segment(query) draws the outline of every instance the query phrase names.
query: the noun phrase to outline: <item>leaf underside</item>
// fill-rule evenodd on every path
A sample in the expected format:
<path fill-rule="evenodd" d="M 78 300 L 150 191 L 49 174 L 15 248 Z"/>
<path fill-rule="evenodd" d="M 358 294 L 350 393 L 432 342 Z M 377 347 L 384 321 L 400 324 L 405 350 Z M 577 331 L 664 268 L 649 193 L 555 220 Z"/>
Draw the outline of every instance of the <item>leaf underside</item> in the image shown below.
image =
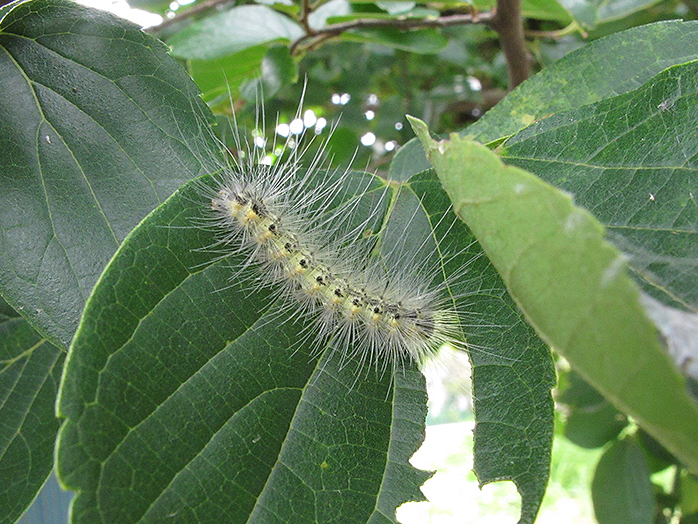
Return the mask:
<path fill-rule="evenodd" d="M 79 491 L 72 510 L 75 522 L 131 522 L 169 517 L 181 522 L 225 520 L 259 522 L 285 522 L 292 514 L 297 522 L 365 522 L 380 515 L 392 519 L 396 505 L 422 497 L 419 487 L 429 475 L 408 465 L 407 460 L 421 443 L 426 412 L 423 376 L 413 367 L 394 377 L 370 368 L 362 373 L 353 364 L 314 355 L 303 322 L 290 319 L 268 289 L 255 290 L 251 281 L 229 282 L 236 256 L 210 265 L 219 254 L 195 248 L 213 245 L 212 233 L 193 226 L 205 208 L 198 181 L 180 191 L 136 230 L 110 265 L 90 301 L 71 352 L 59 401 L 60 414 L 68 418 L 60 432 L 57 463 L 61 481 Z"/>
<path fill-rule="evenodd" d="M 407 464 L 423 437 L 426 399 L 422 374 L 412 367 L 394 376 L 341 360 L 328 351 L 318 358 L 307 335 L 313 327 L 300 320 L 292 321 L 269 289 L 258 289 L 234 269 L 242 263 L 238 254 L 212 264 L 219 255 L 203 248 L 214 243 L 213 233 L 197 225 L 205 207 L 199 181 L 186 186 L 138 227 L 109 266 L 90 300 L 70 354 L 59 401 L 59 414 L 66 418 L 58 440 L 58 470 L 61 481 L 78 492 L 72 511 L 75 522 L 135 521 L 169 515 L 179 521 L 208 521 L 226 515 L 253 522 L 286 522 L 291 514 L 296 522 L 342 522 L 393 521 L 395 508 L 407 500 L 423 500 L 419 487 L 429 475 Z M 496 276 L 461 224 L 449 229 L 439 218 L 450 209 L 434 175 L 427 173 L 414 177 L 396 197 L 382 240 L 386 245 L 405 235 L 404 220 L 421 224 L 420 213 L 448 249 L 486 268 L 485 276 L 462 283 L 477 290 L 496 282 L 500 287 L 467 297 L 478 324 L 469 330 L 474 344 L 500 344 L 472 352 L 476 384 L 481 380 L 477 445 L 481 448 L 480 469 L 499 478 L 513 478 L 524 496 L 524 522 L 532 522 L 547 481 L 552 423 L 551 385 L 553 376 L 550 355 L 519 318 Z M 506 330 L 482 320 L 477 312 L 482 308 L 512 326 Z M 383 187 L 381 180 L 357 173 L 375 188 Z M 502 474 L 503 454 L 508 468 Z M 368 189 L 364 199 L 376 192 Z"/>
<path fill-rule="evenodd" d="M 91 10 L 64 0 L 37 0 L 18 4 L 0 19 L 0 104 L 0 184 L 0 290 L 9 303 L 53 343 L 65 349 L 73 336 L 86 300 L 104 267 L 122 240 L 142 218 L 185 182 L 201 173 L 192 139 L 210 113 L 198 96 L 198 89 L 176 61 L 167 54 L 166 47 L 131 23 L 103 11 Z"/>
<path fill-rule="evenodd" d="M 645 291 L 667 304 L 677 303 L 690 310 L 698 311 L 698 199 L 698 134 L 693 123 L 697 117 L 698 87 L 698 60 L 666 69 L 635 91 L 580 108 L 561 112 L 523 130 L 506 141 L 501 149 L 507 163 L 527 169 L 557 187 L 574 194 L 576 203 L 594 211 L 595 216 L 606 226 L 609 239 L 630 256 L 630 268 Z M 584 140 L 575 140 L 574 136 L 583 136 Z"/>

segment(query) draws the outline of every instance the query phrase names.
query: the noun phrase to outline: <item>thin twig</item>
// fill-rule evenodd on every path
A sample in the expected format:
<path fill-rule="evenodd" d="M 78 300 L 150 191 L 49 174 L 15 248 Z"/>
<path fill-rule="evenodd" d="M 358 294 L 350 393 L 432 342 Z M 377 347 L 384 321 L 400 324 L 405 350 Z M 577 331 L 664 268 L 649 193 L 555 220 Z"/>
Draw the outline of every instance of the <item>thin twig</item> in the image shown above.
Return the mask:
<path fill-rule="evenodd" d="M 297 52 L 301 45 L 310 40 L 309 44 L 303 45 L 303 49 L 313 47 L 319 43 L 338 36 L 348 31 L 355 29 L 384 28 L 391 27 L 403 30 L 410 30 L 426 28 L 437 28 L 478 23 L 489 23 L 495 15 L 491 12 L 486 13 L 464 14 L 457 14 L 428 18 L 378 19 L 368 18 L 328 25 L 319 29 L 306 28 L 307 34 L 296 40 L 291 46 L 292 54 Z"/>
<path fill-rule="evenodd" d="M 529 55 L 525 45 L 521 7 L 521 0 L 497 0 L 496 13 L 490 24 L 498 34 L 507 65 L 510 91 L 530 76 L 531 68 Z"/>
<path fill-rule="evenodd" d="M 305 30 L 307 34 L 312 34 L 314 31 L 310 25 L 308 19 L 309 16 L 312 11 L 312 7 L 310 4 L 310 0 L 302 0 L 301 5 L 301 9 L 299 21 Z"/>

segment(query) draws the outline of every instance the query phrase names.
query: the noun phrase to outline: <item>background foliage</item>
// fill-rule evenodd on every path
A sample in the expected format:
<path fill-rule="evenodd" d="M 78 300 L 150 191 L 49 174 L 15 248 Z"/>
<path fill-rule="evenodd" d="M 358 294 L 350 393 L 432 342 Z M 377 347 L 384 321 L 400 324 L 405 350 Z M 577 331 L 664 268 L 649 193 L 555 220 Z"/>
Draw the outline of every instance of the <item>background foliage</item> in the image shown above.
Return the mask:
<path fill-rule="evenodd" d="M 215 519 L 337 522 L 392 520 L 396 505 L 421 496 L 417 488 L 426 476 L 406 463 L 422 437 L 425 390 L 418 373 L 407 373 L 393 388 L 370 373 L 361 389 L 349 387 L 352 369 L 336 370 L 302 356 L 292 365 L 283 350 L 294 335 L 254 328 L 246 341 L 245 330 L 269 313 L 255 309 L 265 298 L 209 293 L 226 282 L 226 269 L 203 260 L 195 248 L 211 242 L 185 234 L 195 198 L 191 184 L 160 206 L 183 183 L 216 167 L 208 155 L 217 147 L 204 130 L 213 119 L 203 99 L 219 117 L 235 113 L 240 127 L 255 130 L 258 86 L 263 86 L 265 112 L 291 124 L 302 93 L 314 119 L 340 120 L 329 143 L 337 164 L 363 166 L 402 183 L 392 221 L 423 199 L 425 215 L 447 212 L 448 202 L 404 115 L 417 115 L 436 134 L 454 130 L 495 148 L 507 164 L 529 170 L 545 198 L 516 200 L 487 219 L 484 232 L 458 209 L 495 264 L 488 264 L 477 245 L 470 252 L 479 292 L 471 306 L 485 321 L 472 329 L 470 342 L 489 351 L 472 353 L 476 417 L 475 470 L 481 483 L 512 478 L 522 497 L 521 522 L 533 522 L 547 484 L 552 430 L 552 362 L 544 339 L 570 360 L 558 362 L 558 404 L 565 413 L 563 434 L 582 447 L 605 447 L 591 487 L 598 522 L 698 522 L 696 407 L 682 376 L 661 348 L 659 335 L 638 307 L 638 287 L 656 299 L 653 317 L 691 384 L 696 335 L 698 191 L 695 98 L 697 24 L 663 19 L 694 18 L 692 2 L 522 2 L 526 46 L 537 74 L 504 98 L 522 68 L 505 50 L 512 21 L 490 11 L 494 2 L 427 4 L 408 2 L 263 2 L 255 3 L 134 1 L 132 5 L 163 15 L 165 23 L 147 30 L 170 48 L 118 18 L 61 0 L 33 0 L 0 7 L 0 290 L 3 294 L 0 384 L 0 479 L 0 522 L 14 522 L 29 505 L 53 467 L 52 445 L 59 425 L 53 410 L 66 352 L 71 349 L 57 407 L 64 422 L 57 453 L 60 481 L 81 491 L 73 510 L 74 522 Z M 616 250 L 626 252 L 632 283 L 624 292 L 586 286 L 594 266 L 624 272 Z M 485 150 L 452 172 L 458 185 L 484 193 L 501 187 L 475 186 L 478 169 L 492 160 Z M 592 215 L 589 237 L 562 238 L 576 212 L 566 192 Z M 468 228 L 450 231 L 456 252 L 473 240 Z M 236 391 L 231 369 L 259 386 Z M 581 269 L 581 274 L 545 271 L 577 252 L 563 267 Z M 652 473 L 671 470 L 669 486 L 652 485 Z M 548 205 L 569 210 L 553 217 L 531 211 Z M 471 142 L 452 141 L 458 154 L 474 155 Z M 537 246 L 528 260 L 510 239 Z M 233 322 L 228 315 L 239 303 L 249 304 Z M 351 437 L 335 434 L 337 425 L 352 428 Z M 449 195 L 456 206 L 474 197 Z M 512 277 L 507 265 L 528 268 Z M 277 123 L 268 123 L 265 133 L 272 139 Z M 630 327 L 615 333 L 621 316 Z M 491 173 L 512 174 L 495 163 Z M 317 515 L 331 505 L 338 513 Z M 306 116 L 310 131 L 320 127 Z M 216 130 L 227 141 L 225 124 Z M 210 303 L 204 315 L 196 304 Z"/>

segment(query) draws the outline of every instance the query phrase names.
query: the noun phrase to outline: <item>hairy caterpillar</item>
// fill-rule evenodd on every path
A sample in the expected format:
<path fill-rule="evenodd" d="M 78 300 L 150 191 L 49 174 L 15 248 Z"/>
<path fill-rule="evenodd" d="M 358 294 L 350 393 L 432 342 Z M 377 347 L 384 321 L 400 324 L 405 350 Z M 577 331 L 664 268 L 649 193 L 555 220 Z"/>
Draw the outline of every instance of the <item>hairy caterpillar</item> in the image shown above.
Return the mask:
<path fill-rule="evenodd" d="M 185 185 L 140 225 L 114 258 L 94 294 L 67 367 L 88 372 L 95 391 L 83 388 L 73 371 L 63 391 L 79 400 L 60 403 L 68 418 L 62 438 L 63 474 L 72 475 L 69 453 L 79 435 L 100 432 L 102 416 L 121 421 L 104 445 L 98 437 L 89 442 L 103 462 L 95 476 L 73 483 L 81 491 L 76 507 L 84 522 L 160 521 L 177 514 L 183 523 L 197 517 L 191 508 L 206 512 L 209 521 L 284 522 L 301 511 L 310 517 L 297 522 L 369 522 L 372 514 L 391 521 L 396 507 L 409 500 L 423 500 L 419 487 L 430 474 L 415 469 L 407 462 L 422 441 L 426 402 L 424 379 L 415 366 L 444 339 L 463 348 L 464 301 L 479 291 L 480 279 L 461 278 L 470 260 L 486 263 L 462 224 L 457 221 L 434 173 L 421 172 L 404 181 L 388 181 L 367 173 L 330 169 L 318 153 L 304 170 L 300 160 L 311 150 L 285 140 L 286 159 L 269 165 L 259 139 L 247 144 L 242 133 L 237 133 L 239 156 L 222 162 L 203 124 L 189 140 L 196 157 L 195 169 L 209 173 Z M 408 315 L 404 338 L 390 345 L 390 336 L 357 317 L 346 319 L 351 310 L 347 302 L 332 309 L 300 287 L 314 281 L 300 272 L 287 274 L 291 264 L 274 265 L 275 254 L 291 241 L 297 266 L 301 255 L 316 260 L 314 282 L 320 276 L 375 307 L 379 299 L 389 314 Z M 275 248 L 267 236 L 271 223 L 280 231 Z M 100 520 L 86 511 L 97 503 L 104 510 Z M 238 194 L 242 211 L 225 211 Z"/>
<path fill-rule="evenodd" d="M 219 242 L 213 247 L 225 255 L 231 252 L 243 252 L 248 259 L 244 266 L 257 265 L 255 286 L 274 288 L 284 304 L 282 311 L 313 319 L 305 336 L 311 338 L 318 353 L 328 346 L 341 361 L 354 359 L 382 370 L 398 371 L 411 361 L 421 366 L 444 345 L 464 348 L 462 300 L 468 293 L 455 291 L 454 285 L 466 272 L 469 264 L 458 261 L 461 252 L 444 252 L 443 238 L 436 238 L 436 229 L 449 233 L 456 220 L 450 209 L 432 222 L 420 223 L 429 218 L 419 198 L 412 197 L 412 209 L 402 221 L 402 230 L 388 235 L 386 217 L 397 213 L 395 204 L 400 199 L 404 188 L 399 183 L 388 181 L 381 187 L 374 187 L 375 176 L 362 180 L 349 170 L 327 169 L 324 141 L 306 169 L 301 167 L 309 149 L 302 140 L 313 141 L 303 133 L 290 134 L 280 148 L 275 144 L 271 148 L 288 154 L 285 160 L 270 164 L 262 140 L 250 142 L 236 132 L 234 139 L 240 155 L 217 169 L 215 188 L 206 187 L 206 205 L 209 209 L 208 226 L 214 228 Z M 459 269 L 446 271 L 448 264 L 460 264 Z M 296 117 L 300 117 L 302 102 Z"/>

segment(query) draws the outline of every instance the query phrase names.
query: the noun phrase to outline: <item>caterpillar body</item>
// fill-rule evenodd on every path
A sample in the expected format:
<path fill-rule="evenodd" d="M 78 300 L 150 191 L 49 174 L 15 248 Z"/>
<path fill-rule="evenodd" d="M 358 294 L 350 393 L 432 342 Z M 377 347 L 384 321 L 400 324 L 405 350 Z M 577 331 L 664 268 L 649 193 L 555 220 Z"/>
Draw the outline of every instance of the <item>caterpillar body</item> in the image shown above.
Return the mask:
<path fill-rule="evenodd" d="M 243 152 L 239 159 L 234 157 L 215 177 L 217 187 L 207 194 L 210 218 L 218 239 L 217 247 L 224 254 L 232 251 L 246 253 L 247 265 L 258 265 L 257 286 L 273 286 L 284 303 L 283 311 L 313 318 L 306 336 L 313 339 L 317 354 L 327 348 L 343 361 L 356 358 L 361 364 L 372 364 L 382 370 L 398 371 L 411 361 L 421 366 L 444 345 L 464 348 L 463 316 L 451 285 L 467 271 L 467 263 L 448 276 L 443 267 L 461 253 L 446 256 L 434 234 L 437 225 L 451 229 L 456 218 L 449 210 L 450 225 L 445 224 L 446 215 L 425 227 L 418 227 L 418 213 L 423 211 L 419 199 L 403 225 L 404 229 L 387 242 L 385 216 L 389 215 L 400 192 L 400 183 L 383 182 L 381 190 L 369 185 L 374 176 L 356 186 L 352 171 L 327 169 L 324 143 L 306 170 L 300 169 L 308 148 L 299 145 L 304 136 L 291 137 L 283 145 L 282 150 L 290 150 L 287 160 L 270 165 L 264 162 L 265 150 L 236 136 L 237 148 Z M 367 207 L 360 204 L 370 191 L 376 196 Z"/>

